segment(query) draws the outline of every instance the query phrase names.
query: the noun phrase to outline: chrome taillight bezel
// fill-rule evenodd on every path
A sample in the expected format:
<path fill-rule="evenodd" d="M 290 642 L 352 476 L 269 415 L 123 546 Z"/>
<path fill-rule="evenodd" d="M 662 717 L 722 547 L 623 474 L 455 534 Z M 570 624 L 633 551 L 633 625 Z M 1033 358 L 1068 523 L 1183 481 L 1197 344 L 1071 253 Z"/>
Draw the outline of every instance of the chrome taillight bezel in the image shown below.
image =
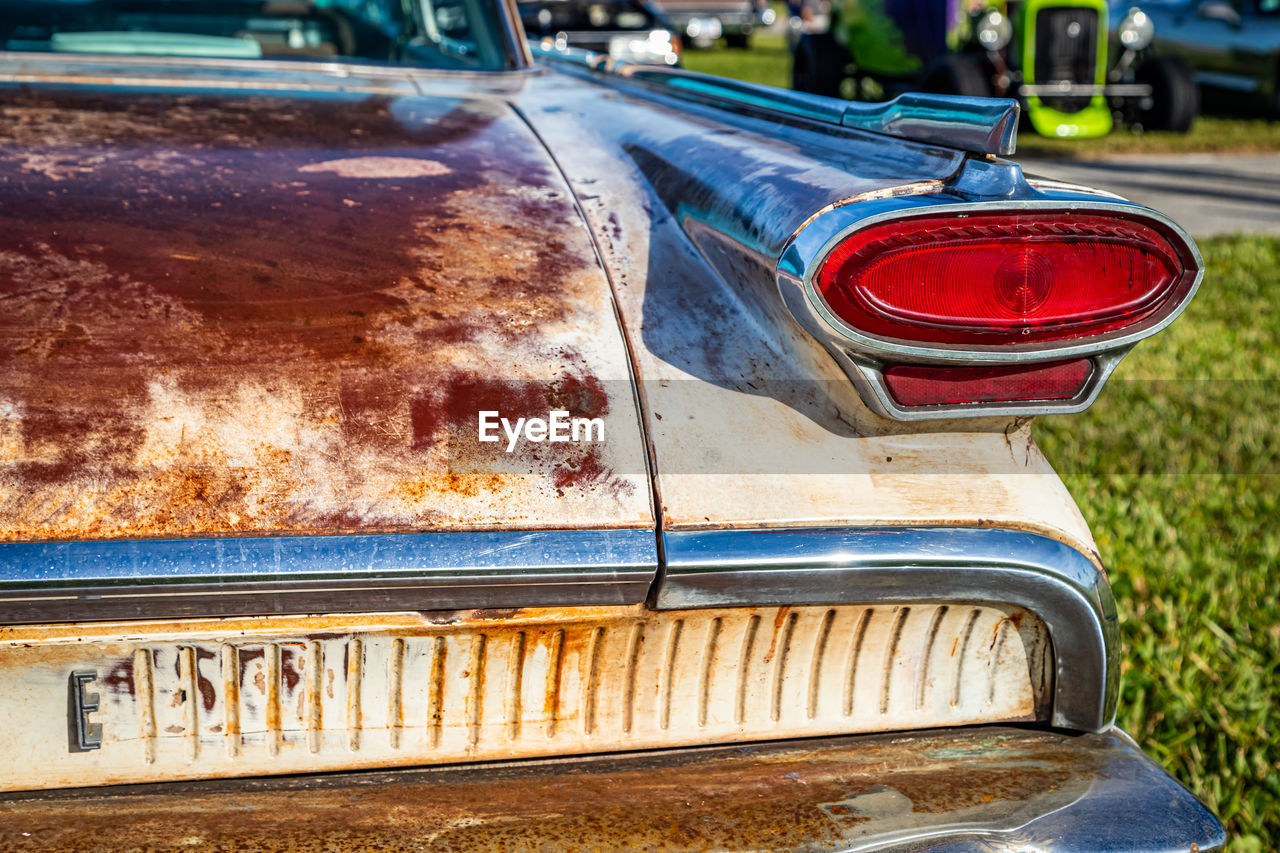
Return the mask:
<path fill-rule="evenodd" d="M 1037 189 L 1019 180 L 1021 191 L 1010 197 L 988 200 L 944 192 L 908 194 L 832 206 L 811 219 L 794 235 L 782 253 L 777 270 L 777 281 L 783 300 L 797 321 L 823 344 L 853 380 L 867 406 L 882 416 L 908 421 L 961 417 L 991 417 L 1080 412 L 1091 404 L 1122 358 L 1136 343 L 1168 326 L 1188 306 L 1203 278 L 1203 258 L 1187 232 L 1163 214 L 1116 197 L 1057 188 Z M 829 254 L 850 235 L 883 223 L 921 217 L 1001 212 L 1110 213 L 1145 222 L 1168 235 L 1194 275 L 1190 284 L 1178 283 L 1184 292 L 1166 310 L 1132 326 L 1088 337 L 1023 344 L 992 345 L 937 343 L 928 345 L 868 335 L 848 325 L 828 307 L 814 282 Z M 1077 396 L 1067 400 L 900 406 L 887 391 L 882 371 L 895 364 L 990 365 L 1053 361 L 1083 357 L 1093 360 L 1094 371 Z"/>

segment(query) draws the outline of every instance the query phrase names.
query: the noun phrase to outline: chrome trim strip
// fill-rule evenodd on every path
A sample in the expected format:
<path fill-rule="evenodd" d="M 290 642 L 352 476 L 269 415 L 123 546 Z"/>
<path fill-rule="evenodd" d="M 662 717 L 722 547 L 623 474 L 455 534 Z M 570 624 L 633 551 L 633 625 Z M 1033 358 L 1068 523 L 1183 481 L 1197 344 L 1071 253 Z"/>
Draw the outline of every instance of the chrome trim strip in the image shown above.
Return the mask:
<path fill-rule="evenodd" d="M 1077 84 L 1064 81 L 1050 83 L 1024 84 L 1018 88 L 1021 96 L 1094 96 L 1099 95 L 1115 97 L 1144 97 L 1152 94 L 1152 87 L 1147 84 Z"/>
<path fill-rule="evenodd" d="M 239 615 L 285 612 L 357 612 L 636 603 L 643 601 L 658 568 L 657 543 L 649 530 L 483 532 L 0 544 L 0 623 Z M 891 601 L 965 601 L 1013 604 L 1035 612 L 1047 625 L 1057 661 L 1053 723 L 1067 728 L 1101 730 L 1114 716 L 1118 670 L 1115 606 L 1105 576 L 1091 560 L 1061 542 L 1033 534 L 999 529 L 925 528 L 730 530 L 664 532 L 662 538 L 666 566 L 652 597 L 658 609 L 748 605 L 864 603 Z"/>
<path fill-rule="evenodd" d="M 492 531 L 326 536 L 298 536 L 0 544 L 0 623 L 267 614 L 282 612 L 357 612 L 599 604 L 633 604 L 643 601 L 657 570 L 656 541 L 650 529 L 610 530 Z"/>
<path fill-rule="evenodd" d="M 533 63 L 533 57 L 522 24 L 517 6 L 517 0 L 501 0 L 498 4 L 503 22 L 505 26 L 501 27 L 502 33 L 505 37 L 504 46 L 509 52 L 509 57 L 514 60 L 513 66 L 518 69 L 523 69 L 531 67 Z"/>
<path fill-rule="evenodd" d="M 852 102 L 702 74 L 685 70 L 615 59 L 579 48 L 556 47 L 554 42 L 546 41 L 529 45 L 535 57 L 600 72 L 614 74 L 658 88 L 663 94 L 732 109 L 754 109 L 916 141 L 984 154 L 1005 155 L 1014 153 L 1020 107 L 1014 100 L 907 93 L 883 103 Z"/>
<path fill-rule="evenodd" d="M 46 53 L 26 51 L 0 51 L 0 64 L 10 67 L 18 66 L 28 73 L 41 73 L 45 68 L 76 72 L 90 70 L 179 69 L 188 73 L 194 69 L 227 73 L 236 76 L 243 74 L 354 77 L 360 78 L 373 77 L 396 80 L 405 80 L 407 70 L 446 73 L 446 69 L 411 69 L 406 66 L 389 66 L 337 60 L 325 61 L 305 61 L 274 59 L 240 59 L 209 57 L 169 57 L 165 56 Z"/>
<path fill-rule="evenodd" d="M 1193 74 L 1196 84 L 1248 93 L 1260 92 L 1261 86 L 1259 79 L 1230 73 L 1199 70 Z"/>
<path fill-rule="evenodd" d="M 813 218 L 793 236 L 778 260 L 776 279 L 783 301 L 800 324 L 824 345 L 854 382 L 868 406 L 882 416 L 908 421 L 972 415 L 981 417 L 1077 412 L 1089 407 L 1118 363 L 1132 346 L 1172 323 L 1192 300 L 1203 278 L 1203 257 L 1188 233 L 1166 215 L 1135 203 L 1062 188 L 1029 185 L 1017 164 L 1009 162 L 971 159 L 943 191 L 894 196 L 838 205 Z M 1186 245 L 1196 269 L 1194 280 L 1175 307 L 1150 322 L 1116 332 L 1083 339 L 1040 343 L 1026 346 L 922 345 L 871 337 L 849 326 L 831 312 L 815 288 L 814 279 L 827 255 L 850 234 L 882 222 L 936 214 L 956 215 L 997 210 L 1040 210 L 1119 213 L 1147 220 L 1169 231 Z M 898 406 L 885 388 L 880 369 L 888 363 L 979 364 L 1029 363 L 1082 357 L 1094 358 L 1095 372 L 1082 392 L 1070 401 L 913 407 Z"/>
<path fill-rule="evenodd" d="M 8 84 L 47 83 L 84 86 L 135 86 L 141 88 L 220 88 L 268 92 L 335 92 L 361 94 L 398 94 L 404 92 L 419 92 L 440 84 L 474 83 L 489 84 L 499 89 L 522 82 L 532 72 L 532 57 L 511 68 L 499 69 L 449 69 L 412 66 L 384 66 L 338 61 L 309 62 L 262 59 L 227 59 L 188 57 L 83 55 L 0 51 L 0 81 Z"/>
<path fill-rule="evenodd" d="M 970 601 L 1016 605 L 1036 613 L 1048 627 L 1056 660 L 1052 724 L 1073 730 L 1102 731 L 1113 723 L 1118 690 L 1119 648 L 1117 614 L 1110 586 L 1100 567 L 1080 552 L 1056 540 L 1030 533 L 994 528 L 918 527 L 914 528 L 841 528 L 668 531 L 662 534 L 666 565 L 653 600 L 659 609 L 752 605 Z"/>

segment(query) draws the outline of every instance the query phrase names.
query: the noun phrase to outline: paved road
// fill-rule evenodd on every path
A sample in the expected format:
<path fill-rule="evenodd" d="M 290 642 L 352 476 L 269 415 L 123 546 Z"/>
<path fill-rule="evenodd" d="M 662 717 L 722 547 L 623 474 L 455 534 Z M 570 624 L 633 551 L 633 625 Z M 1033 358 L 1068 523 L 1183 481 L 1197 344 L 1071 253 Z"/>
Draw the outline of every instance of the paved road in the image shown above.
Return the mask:
<path fill-rule="evenodd" d="M 1074 160 L 1017 158 L 1027 173 L 1101 188 L 1165 212 L 1196 236 L 1241 232 L 1280 234 L 1280 154 L 1185 154 L 1181 155 L 1126 155 L 1097 160 Z"/>

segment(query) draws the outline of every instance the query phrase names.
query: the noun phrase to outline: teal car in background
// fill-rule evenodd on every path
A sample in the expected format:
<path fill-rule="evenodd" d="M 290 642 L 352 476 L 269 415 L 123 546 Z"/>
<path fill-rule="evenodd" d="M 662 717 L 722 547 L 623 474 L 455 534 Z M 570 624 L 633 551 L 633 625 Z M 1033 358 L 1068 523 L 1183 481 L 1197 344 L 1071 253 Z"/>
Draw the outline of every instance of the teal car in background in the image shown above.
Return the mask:
<path fill-rule="evenodd" d="M 1180 60 L 1191 68 L 1205 100 L 1218 106 L 1275 116 L 1280 113 L 1280 0 L 1172 0 L 1167 2 L 1143 2 L 1139 7 L 1152 20 L 1155 29 L 1154 52 Z"/>
<path fill-rule="evenodd" d="M 1199 111 L 1198 94 L 1190 68 L 1180 59 L 1149 52 L 1156 31 L 1151 17 L 1138 8 L 1115 10 L 1119 23 L 1112 26 L 1113 10 L 1100 0 L 833 0 L 828 31 L 804 33 L 794 47 L 793 89 L 839 97 L 852 79 L 854 97 L 891 96 L 913 90 L 982 97 L 1009 97 L 1019 99 L 1034 130 L 1049 137 L 1097 137 L 1110 132 L 1117 119 L 1155 129 L 1187 132 Z"/>

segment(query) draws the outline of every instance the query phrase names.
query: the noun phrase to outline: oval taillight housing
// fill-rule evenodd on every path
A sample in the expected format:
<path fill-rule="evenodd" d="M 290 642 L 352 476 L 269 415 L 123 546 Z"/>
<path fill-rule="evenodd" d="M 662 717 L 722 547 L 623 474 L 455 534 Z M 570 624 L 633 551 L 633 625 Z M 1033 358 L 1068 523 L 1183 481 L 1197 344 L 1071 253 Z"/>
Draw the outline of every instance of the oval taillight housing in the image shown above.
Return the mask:
<path fill-rule="evenodd" d="M 831 312 L 861 334 L 913 342 L 945 344 L 1018 345 L 1091 337 L 1158 322 L 1177 308 L 1194 284 L 1196 267 L 1182 241 L 1157 223 L 1102 212 L 1004 211 L 901 218 L 855 232 L 834 248 L 821 266 L 813 282 Z"/>

